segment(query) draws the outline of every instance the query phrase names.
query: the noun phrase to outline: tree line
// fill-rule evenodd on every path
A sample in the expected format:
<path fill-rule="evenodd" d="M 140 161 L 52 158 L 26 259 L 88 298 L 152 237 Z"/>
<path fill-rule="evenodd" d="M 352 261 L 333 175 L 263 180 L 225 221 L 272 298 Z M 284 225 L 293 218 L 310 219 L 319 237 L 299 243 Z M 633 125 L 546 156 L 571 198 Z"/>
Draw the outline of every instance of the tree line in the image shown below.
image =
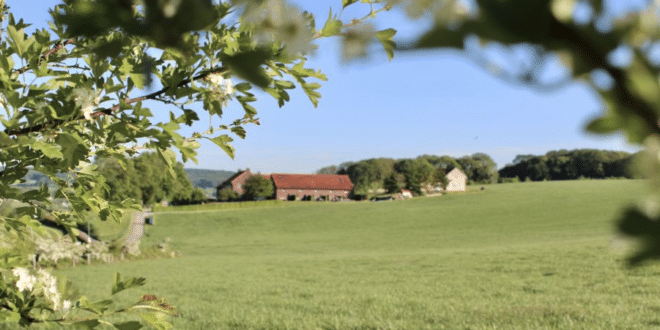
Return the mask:
<path fill-rule="evenodd" d="M 105 178 L 105 182 L 109 188 L 104 197 L 111 201 L 122 201 L 130 198 L 142 203 L 142 205 L 152 205 L 165 200 L 174 204 L 198 203 L 207 200 L 206 194 L 202 189 L 194 188 L 185 171 L 182 163 L 178 162 L 172 167 L 176 177 L 172 177 L 168 172 L 169 165 L 156 153 L 143 153 L 135 157 L 129 158 L 122 164 L 115 158 L 102 157 L 95 160 L 99 173 Z"/>
<path fill-rule="evenodd" d="M 475 153 L 475 154 L 458 158 L 447 156 L 424 155 L 410 159 L 375 158 L 351 162 L 346 162 L 337 166 L 333 165 L 318 169 L 317 174 L 343 174 L 348 175 L 354 185 L 353 194 L 357 196 L 366 196 L 380 189 L 384 189 L 390 192 L 397 192 L 403 188 L 411 190 L 415 194 L 419 195 L 424 193 L 425 188 L 435 185 L 440 185 L 444 189 L 447 183 L 446 174 L 456 167 L 468 176 L 469 183 L 492 183 L 497 182 L 498 175 L 496 162 L 488 155 L 484 153 Z"/>
<path fill-rule="evenodd" d="M 627 152 L 590 149 L 550 151 L 544 155 L 537 156 L 533 155 L 519 155 L 514 159 L 512 164 L 506 166 L 499 171 L 499 177 L 504 178 L 516 178 L 521 181 L 528 180 L 534 181 L 553 180 L 572 180 L 582 178 L 598 179 L 616 177 L 634 178 L 638 176 L 628 169 L 636 155 Z"/>

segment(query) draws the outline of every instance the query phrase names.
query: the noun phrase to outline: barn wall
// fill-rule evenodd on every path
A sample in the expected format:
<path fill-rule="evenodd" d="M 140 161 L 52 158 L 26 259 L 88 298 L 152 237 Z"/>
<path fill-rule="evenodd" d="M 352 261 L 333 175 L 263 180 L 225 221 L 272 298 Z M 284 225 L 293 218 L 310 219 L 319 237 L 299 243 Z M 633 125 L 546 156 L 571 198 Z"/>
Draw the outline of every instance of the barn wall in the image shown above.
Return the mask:
<path fill-rule="evenodd" d="M 348 198 L 350 191 L 346 190 L 342 190 L 304 189 L 282 189 L 278 188 L 276 191 L 276 199 L 283 200 L 287 200 L 289 195 L 295 195 L 297 200 L 301 199 L 305 196 L 314 196 L 313 198 L 315 199 L 321 196 L 328 196 L 331 200 L 336 197 Z"/>

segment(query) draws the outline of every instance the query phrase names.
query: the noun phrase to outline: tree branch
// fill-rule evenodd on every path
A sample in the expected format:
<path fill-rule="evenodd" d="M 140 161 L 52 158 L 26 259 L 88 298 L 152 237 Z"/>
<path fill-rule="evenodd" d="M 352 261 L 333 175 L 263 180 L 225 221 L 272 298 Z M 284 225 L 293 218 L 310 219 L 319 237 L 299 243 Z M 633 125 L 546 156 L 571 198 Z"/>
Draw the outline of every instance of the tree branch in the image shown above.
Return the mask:
<path fill-rule="evenodd" d="M 66 46 L 70 44 L 75 44 L 75 40 L 73 39 L 69 39 L 62 42 L 57 42 L 54 47 L 50 50 L 41 55 L 39 64 L 43 60 L 47 61 L 49 56 L 55 53 Z M 26 72 L 31 68 L 29 66 L 25 66 L 21 68 L 14 71 L 17 72 L 15 73 L 22 74 Z"/>
<path fill-rule="evenodd" d="M 154 100 L 159 96 L 173 89 L 181 87 L 215 73 L 223 73 L 229 70 L 225 67 L 218 67 L 196 75 L 192 78 L 185 79 L 176 85 L 174 86 L 167 86 L 158 91 L 142 96 L 134 98 L 128 98 L 124 99 L 124 103 L 131 104 L 145 100 Z M 80 116 L 70 120 L 56 120 L 45 123 L 23 128 L 11 130 L 5 129 L 5 133 L 10 136 L 14 136 L 43 131 L 43 130 L 56 128 L 65 123 L 79 120 L 83 117 Z M 93 118 L 97 118 L 104 115 L 108 115 L 120 109 L 121 104 L 117 104 L 109 109 L 101 109 L 94 112 L 89 115 Z"/>
<path fill-rule="evenodd" d="M 607 54 L 601 54 L 594 45 L 591 44 L 575 30 L 563 24 L 554 18 L 551 23 L 551 30 L 552 37 L 565 42 L 565 44 L 579 54 L 581 58 L 596 68 L 601 68 L 607 72 L 612 78 L 614 82 L 612 89 L 617 99 L 618 103 L 625 105 L 629 111 L 639 118 L 643 120 L 651 132 L 660 135 L 659 118 L 653 108 L 646 102 L 630 92 L 626 87 L 626 71 L 615 67 L 610 64 L 607 58 Z"/>

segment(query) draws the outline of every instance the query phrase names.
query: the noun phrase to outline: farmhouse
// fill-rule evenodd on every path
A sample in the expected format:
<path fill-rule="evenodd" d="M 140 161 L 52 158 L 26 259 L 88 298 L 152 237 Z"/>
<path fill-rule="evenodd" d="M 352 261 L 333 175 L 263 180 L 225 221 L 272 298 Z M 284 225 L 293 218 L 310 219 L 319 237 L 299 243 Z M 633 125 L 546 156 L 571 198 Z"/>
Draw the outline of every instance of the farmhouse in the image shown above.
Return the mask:
<path fill-rule="evenodd" d="M 353 188 L 353 184 L 347 175 L 317 174 L 271 174 L 269 175 L 262 175 L 272 180 L 275 190 L 274 198 L 281 200 L 301 200 L 307 198 L 315 200 L 321 197 L 331 200 L 338 199 L 346 199 Z M 246 180 L 254 174 L 248 169 L 244 171 L 240 171 L 216 187 L 218 192 L 225 188 L 230 188 L 240 195 L 244 193 L 243 186 Z"/>
<path fill-rule="evenodd" d="M 253 175 L 249 168 L 244 171 L 239 171 L 235 174 L 230 177 L 216 187 L 217 192 L 219 195 L 220 190 L 227 188 L 231 189 L 240 195 L 244 194 L 243 186 L 246 180 Z"/>
<path fill-rule="evenodd" d="M 466 191 L 467 180 L 467 176 L 461 171 L 457 168 L 455 168 L 447 174 L 446 177 L 448 180 L 448 182 L 445 190 L 449 192 L 450 191 Z"/>

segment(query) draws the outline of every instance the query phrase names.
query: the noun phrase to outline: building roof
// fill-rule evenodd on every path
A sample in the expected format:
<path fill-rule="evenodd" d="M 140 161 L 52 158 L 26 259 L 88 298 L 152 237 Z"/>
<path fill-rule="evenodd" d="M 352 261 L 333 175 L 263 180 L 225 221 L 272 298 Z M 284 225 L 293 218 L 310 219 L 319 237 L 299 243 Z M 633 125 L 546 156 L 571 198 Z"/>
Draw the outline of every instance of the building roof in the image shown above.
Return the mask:
<path fill-rule="evenodd" d="M 224 185 L 232 183 L 237 179 L 247 173 L 247 175 L 248 177 L 252 175 L 249 168 L 244 171 L 239 171 L 234 174 L 218 185 L 217 187 L 223 187 Z"/>
<path fill-rule="evenodd" d="M 350 190 L 354 187 L 348 175 L 318 174 L 272 174 L 271 176 L 275 186 L 278 189 L 315 189 L 338 190 Z"/>
<path fill-rule="evenodd" d="M 447 173 L 446 177 L 450 179 L 455 179 L 460 177 L 464 177 L 467 178 L 467 175 L 457 168 L 454 168 L 453 170 L 448 173 Z"/>

